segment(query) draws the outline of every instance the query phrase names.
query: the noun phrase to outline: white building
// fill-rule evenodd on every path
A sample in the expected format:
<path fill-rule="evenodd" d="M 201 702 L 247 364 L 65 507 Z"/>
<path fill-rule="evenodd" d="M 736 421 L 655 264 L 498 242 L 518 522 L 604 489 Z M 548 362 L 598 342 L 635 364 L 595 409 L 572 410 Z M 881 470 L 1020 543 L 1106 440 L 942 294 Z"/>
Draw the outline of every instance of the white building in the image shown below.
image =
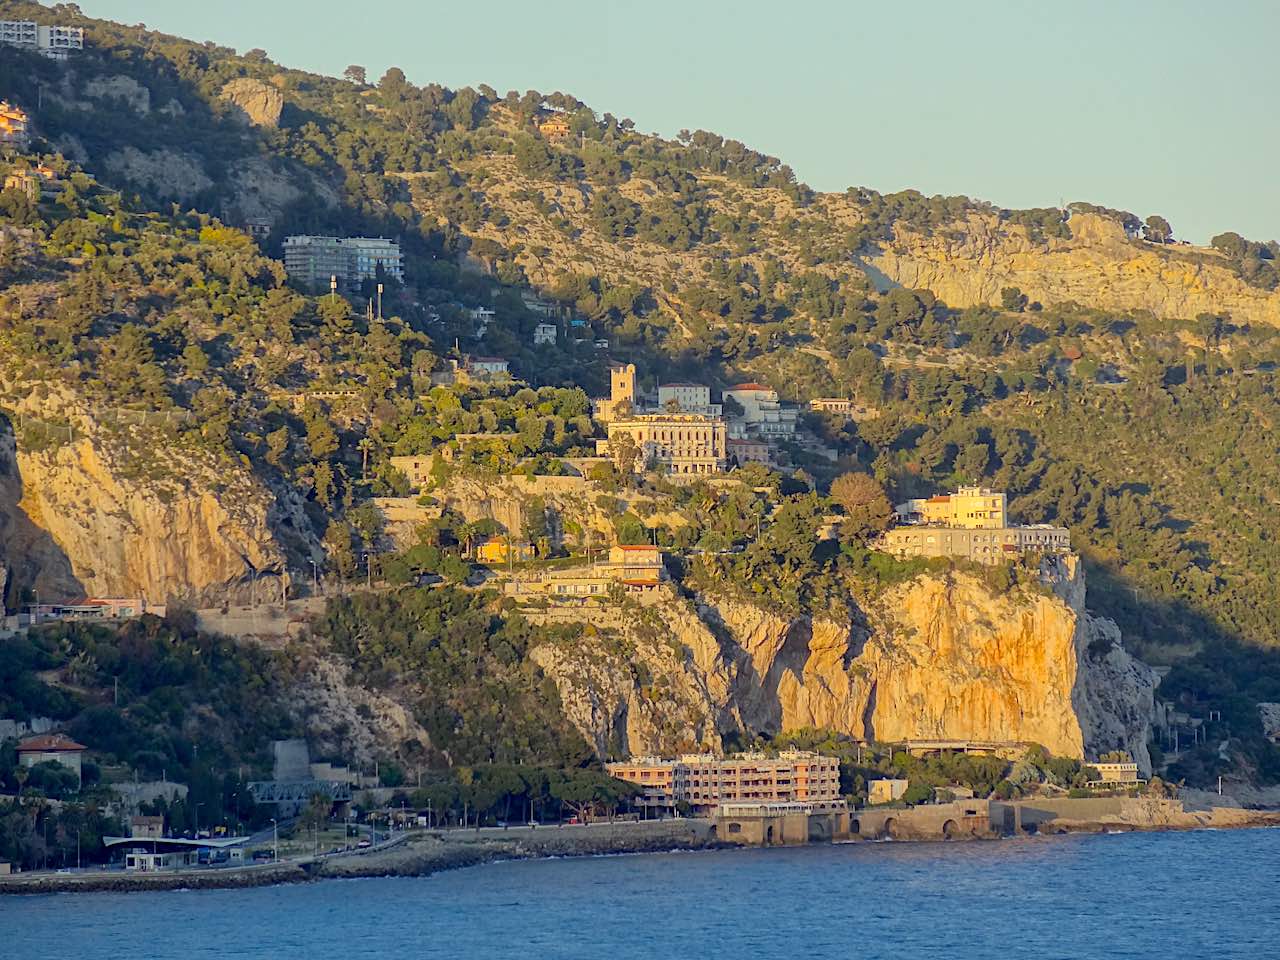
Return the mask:
<path fill-rule="evenodd" d="M 494 357 L 472 357 L 467 364 L 467 368 L 472 375 L 481 376 L 496 376 L 509 374 L 509 365 L 505 359 Z"/>
<path fill-rule="evenodd" d="M 704 416 L 717 417 L 721 415 L 722 406 L 711 402 L 711 392 L 709 387 L 701 384 L 682 382 L 673 382 L 659 385 L 657 398 L 659 411 L 668 411 L 672 402 L 678 406 L 678 412 L 698 414 Z"/>
<path fill-rule="evenodd" d="M 52 59 L 66 60 L 70 52 L 84 50 L 83 28 L 75 27 L 37 24 L 33 21 L 0 20 L 0 43 L 29 49 L 39 52 Z"/>
<path fill-rule="evenodd" d="M 403 281 L 402 258 L 398 242 L 383 238 L 343 238 L 303 235 L 286 237 L 283 246 L 286 271 L 291 279 L 308 287 L 317 288 L 327 287 L 332 276 L 346 287 L 358 286 L 363 281 L 376 278 L 380 267 L 383 275 Z"/>
<path fill-rule="evenodd" d="M 794 407 L 782 405 L 776 391 L 760 383 L 743 383 L 722 391 L 725 398 L 732 397 L 742 408 L 744 412 L 741 418 L 734 418 L 739 429 L 733 431 L 735 436 L 744 436 L 749 433 L 771 438 L 791 438 L 796 434 L 797 411 Z"/>
<path fill-rule="evenodd" d="M 533 342 L 534 346 L 547 344 L 552 346 L 557 342 L 558 327 L 553 323 L 538 323 L 534 330 L 533 337 Z"/>

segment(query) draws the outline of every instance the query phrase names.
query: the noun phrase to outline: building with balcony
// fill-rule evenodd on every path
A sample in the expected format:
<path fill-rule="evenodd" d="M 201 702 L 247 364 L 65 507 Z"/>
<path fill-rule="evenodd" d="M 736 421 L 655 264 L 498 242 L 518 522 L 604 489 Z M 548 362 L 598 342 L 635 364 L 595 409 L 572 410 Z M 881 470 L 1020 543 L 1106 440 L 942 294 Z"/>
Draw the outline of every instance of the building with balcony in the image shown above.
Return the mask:
<path fill-rule="evenodd" d="M 402 256 L 397 241 L 381 238 L 343 238 L 305 235 L 296 235 L 285 238 L 283 246 L 286 272 L 292 280 L 310 289 L 328 289 L 332 277 L 343 289 L 354 289 L 367 280 L 375 279 L 380 275 L 403 282 Z"/>
<path fill-rule="evenodd" d="M 733 436 L 741 438 L 751 435 L 769 438 L 787 438 L 795 437 L 798 413 L 795 407 L 783 404 L 775 390 L 759 383 L 748 382 L 736 385 L 721 392 L 724 398 L 732 398 L 743 410 L 742 416 L 733 418 Z"/>
<path fill-rule="evenodd" d="M 26 149 L 30 143 L 30 124 L 28 115 L 22 108 L 6 100 L 0 100 L 0 144 L 20 150 Z"/>
<path fill-rule="evenodd" d="M 899 522 L 915 524 L 933 524 L 971 529 L 1004 528 L 1007 524 L 1007 494 L 980 486 L 962 486 L 953 494 L 924 498 L 912 499 L 896 506 L 895 511 Z"/>
<path fill-rule="evenodd" d="M 805 751 L 788 750 L 771 757 L 762 753 L 744 753 L 725 757 L 697 754 L 684 755 L 674 760 L 643 758 L 605 765 L 610 775 L 642 786 L 645 790 L 638 802 L 646 805 L 672 807 L 681 802 L 687 803 L 695 813 L 712 812 L 721 804 L 743 802 L 768 803 L 791 802 L 821 804 L 834 803 L 840 799 L 839 766 L 837 759 Z"/>
<path fill-rule="evenodd" d="M 998 563 L 1028 552 L 1061 555 L 1071 551 L 1069 530 L 1048 525 L 1013 525 L 1009 523 L 1006 493 L 983 487 L 961 487 L 955 494 L 910 500 L 895 507 L 897 525 L 884 533 L 878 542 L 879 549 L 898 556 L 951 557 L 986 563 Z"/>
<path fill-rule="evenodd" d="M 558 328 L 555 323 L 544 322 L 536 325 L 534 329 L 532 341 L 534 346 L 545 345 L 553 345 L 557 342 Z"/>
<path fill-rule="evenodd" d="M 84 50 L 83 29 L 78 27 L 39 24 L 33 21 L 0 20 L 0 44 L 29 49 L 52 59 L 65 60 L 70 53 Z"/>

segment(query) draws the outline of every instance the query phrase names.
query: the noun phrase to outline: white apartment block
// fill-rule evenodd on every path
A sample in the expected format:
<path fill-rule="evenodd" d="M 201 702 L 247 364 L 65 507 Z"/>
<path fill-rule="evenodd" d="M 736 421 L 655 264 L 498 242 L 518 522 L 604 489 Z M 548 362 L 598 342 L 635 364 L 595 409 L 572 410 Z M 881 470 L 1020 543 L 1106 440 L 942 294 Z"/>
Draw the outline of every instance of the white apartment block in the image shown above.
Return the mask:
<path fill-rule="evenodd" d="M 403 273 L 401 252 L 397 241 L 381 238 L 342 238 L 304 235 L 286 237 L 283 246 L 286 271 L 291 279 L 308 287 L 317 288 L 327 287 L 331 277 L 336 278 L 339 284 L 348 287 L 357 286 L 364 281 L 376 278 L 380 267 L 385 276 L 403 281 Z"/>
<path fill-rule="evenodd" d="M 32 49 L 52 59 L 66 60 L 70 52 L 84 50 L 83 29 L 78 27 L 41 25 L 33 21 L 0 20 L 0 43 Z"/>
<path fill-rule="evenodd" d="M 717 417 L 721 415 L 721 404 L 711 404 L 711 392 L 708 386 L 701 384 L 681 382 L 674 382 L 659 385 L 657 392 L 658 409 L 667 413 L 670 404 L 676 404 L 679 412 L 692 413 L 704 416 Z"/>

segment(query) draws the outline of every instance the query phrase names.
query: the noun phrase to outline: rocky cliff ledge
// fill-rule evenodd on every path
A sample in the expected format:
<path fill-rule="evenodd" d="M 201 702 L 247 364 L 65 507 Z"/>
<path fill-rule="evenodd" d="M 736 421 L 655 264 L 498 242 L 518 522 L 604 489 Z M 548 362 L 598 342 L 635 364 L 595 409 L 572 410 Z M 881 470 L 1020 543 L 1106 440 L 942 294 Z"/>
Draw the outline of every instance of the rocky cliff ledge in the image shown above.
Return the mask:
<path fill-rule="evenodd" d="M 0 559 L 7 563 L 15 586 L 35 586 L 44 599 L 71 599 L 83 595 L 144 596 L 154 602 L 177 600 L 197 605 L 214 604 L 235 596 L 248 597 L 255 587 L 265 595 L 279 589 L 279 579 L 287 569 L 284 552 L 272 534 L 271 513 L 279 509 L 274 498 L 245 469 L 212 460 L 211 456 L 180 448 L 148 448 L 145 458 L 91 436 L 40 451 L 13 450 L 12 436 L 6 433 L 3 460 L 8 469 L 0 470 Z"/>
<path fill-rule="evenodd" d="M 1235 321 L 1280 325 L 1280 294 L 1250 287 L 1237 277 L 1217 251 L 1180 246 L 1164 247 L 1127 239 L 1120 224 L 1096 214 L 1076 214 L 1068 221 L 1073 238 L 1034 241 L 1023 227 L 1002 222 L 991 214 L 974 214 L 954 228 L 927 235 L 897 228 L 894 239 L 864 264 L 882 286 L 897 285 L 929 289 L 953 307 L 999 303 L 1002 287 L 1018 286 L 1031 300 L 1049 304 L 1071 301 L 1117 311 L 1146 310 L 1158 317 L 1190 319 L 1202 312 L 1228 311 Z"/>
<path fill-rule="evenodd" d="M 786 617 L 734 599 L 703 597 L 698 605 L 673 597 L 637 612 L 620 638 L 583 645 L 539 648 L 535 657 L 556 682 L 569 717 L 602 753 L 624 750 L 634 754 L 720 746 L 722 736 L 737 731 L 774 734 L 804 728 L 823 728 L 875 740 L 931 739 L 1040 742 L 1055 754 L 1077 757 L 1113 749 L 1128 749 L 1145 771 L 1150 769 L 1146 746 L 1154 680 L 1152 672 L 1123 651 L 1116 626 L 1084 611 L 1085 583 L 1077 561 L 1071 557 L 1051 577 L 1051 590 L 997 594 L 975 577 L 962 573 L 922 576 L 883 595 L 858 624 Z"/>

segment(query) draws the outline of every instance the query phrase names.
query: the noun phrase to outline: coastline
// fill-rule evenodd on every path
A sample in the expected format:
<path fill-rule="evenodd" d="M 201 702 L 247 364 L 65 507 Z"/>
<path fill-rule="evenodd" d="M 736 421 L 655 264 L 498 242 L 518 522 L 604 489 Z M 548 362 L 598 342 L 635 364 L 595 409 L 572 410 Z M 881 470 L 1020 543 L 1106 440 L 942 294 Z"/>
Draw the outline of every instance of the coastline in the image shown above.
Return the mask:
<path fill-rule="evenodd" d="M 325 880 L 389 877 L 418 877 L 500 861 L 753 848 L 716 839 L 710 820 L 687 819 L 633 823 L 599 824 L 585 830 L 547 827 L 506 831 L 423 833 L 410 835 L 403 843 L 367 854 L 291 861 L 278 864 L 228 869 L 145 874 L 108 871 L 73 874 L 21 874 L 0 878 L 0 895 L 34 895 L 60 893 L 238 889 Z M 1141 823 L 1106 820 L 1058 820 L 1047 822 L 1036 832 L 1016 835 L 1020 839 L 1077 834 L 1106 834 L 1280 827 L 1280 811 L 1236 810 L 1229 815 L 1192 823 Z M 903 843 L 1013 839 L 995 832 L 943 841 L 936 837 L 896 837 L 890 842 Z M 858 844 L 886 842 L 878 839 L 856 837 L 839 842 Z"/>

